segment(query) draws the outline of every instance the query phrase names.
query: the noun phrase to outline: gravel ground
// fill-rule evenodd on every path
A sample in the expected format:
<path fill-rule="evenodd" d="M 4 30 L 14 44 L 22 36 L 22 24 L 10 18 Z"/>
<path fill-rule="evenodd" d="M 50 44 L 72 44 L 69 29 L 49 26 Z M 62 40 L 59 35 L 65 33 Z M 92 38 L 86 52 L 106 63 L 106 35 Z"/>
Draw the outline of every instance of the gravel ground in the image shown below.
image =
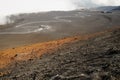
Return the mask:
<path fill-rule="evenodd" d="M 113 30 L 101 35 L 90 39 L 86 41 L 78 41 L 73 43 L 67 44 L 65 44 L 52 54 L 45 54 L 41 57 L 36 59 L 30 59 L 29 61 L 17 62 L 8 69 L 12 72 L 1 77 L 0 76 L 0 80 L 120 80 L 120 28 Z"/>

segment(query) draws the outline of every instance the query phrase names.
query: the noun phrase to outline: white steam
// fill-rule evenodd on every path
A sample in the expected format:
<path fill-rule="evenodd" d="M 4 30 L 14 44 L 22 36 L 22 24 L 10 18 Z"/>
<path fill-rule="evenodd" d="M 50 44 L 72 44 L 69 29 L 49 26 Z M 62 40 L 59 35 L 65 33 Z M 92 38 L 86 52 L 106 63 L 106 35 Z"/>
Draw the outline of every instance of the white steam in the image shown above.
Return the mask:
<path fill-rule="evenodd" d="M 95 4 L 96 4 L 100 6 L 120 6 L 120 0 L 90 0 Z"/>
<path fill-rule="evenodd" d="M 3 16 L 9 15 L 12 14 L 28 12 L 28 13 L 31 12 L 47 11 L 58 10 L 71 10 L 82 7 L 88 7 L 103 6 L 116 6 L 120 5 L 120 0 L 0 0 L 0 23 L 4 23 L 5 21 L 4 22 Z"/>

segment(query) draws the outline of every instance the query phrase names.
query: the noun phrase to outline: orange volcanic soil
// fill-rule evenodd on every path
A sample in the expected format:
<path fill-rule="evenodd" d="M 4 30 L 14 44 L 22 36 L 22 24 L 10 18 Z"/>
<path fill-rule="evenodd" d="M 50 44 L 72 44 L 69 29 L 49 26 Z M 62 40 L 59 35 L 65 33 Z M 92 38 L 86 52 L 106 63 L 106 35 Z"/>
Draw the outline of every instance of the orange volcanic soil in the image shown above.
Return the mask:
<path fill-rule="evenodd" d="M 21 47 L 13 48 L 5 50 L 0 51 L 0 69 L 4 68 L 15 62 L 20 61 L 26 61 L 31 59 L 38 58 L 44 54 L 51 53 L 52 53 L 58 49 L 58 48 L 62 47 L 62 45 L 69 43 L 71 43 L 82 40 L 86 40 L 93 37 L 100 35 L 106 32 L 105 30 L 104 32 L 100 32 L 92 34 L 86 35 L 81 35 L 72 37 L 66 38 L 60 40 L 52 41 L 41 43 L 39 43 L 31 45 Z"/>
<path fill-rule="evenodd" d="M 1 51 L 0 52 L 0 68 L 2 68 L 15 61 L 27 60 L 35 57 L 39 57 L 43 54 L 46 53 L 50 52 L 49 53 L 56 50 L 57 48 L 66 43 L 74 42 L 74 41 L 78 40 L 78 37 L 73 37 L 75 38 L 68 38 L 60 40 L 47 42 L 35 44 L 27 46 L 15 48 L 5 50 Z"/>

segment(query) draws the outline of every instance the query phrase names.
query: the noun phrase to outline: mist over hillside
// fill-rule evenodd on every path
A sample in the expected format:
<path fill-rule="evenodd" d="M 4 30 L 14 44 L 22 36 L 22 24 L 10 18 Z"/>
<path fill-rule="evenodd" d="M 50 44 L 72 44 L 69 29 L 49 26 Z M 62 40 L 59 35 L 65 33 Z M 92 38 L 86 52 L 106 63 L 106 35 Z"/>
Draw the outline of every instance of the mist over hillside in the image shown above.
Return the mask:
<path fill-rule="evenodd" d="M 0 23 L 2 24 L 6 23 L 5 16 L 12 15 L 12 14 L 27 13 L 39 12 L 52 11 L 68 11 L 78 9 L 84 8 L 88 8 L 102 6 L 119 6 L 120 4 L 120 0 L 103 0 L 105 1 L 101 0 L 83 0 L 85 1 L 81 0 L 62 0 L 58 1 L 54 0 L 50 1 L 52 0 L 14 0 L 10 1 L 6 0 L 2 1 L 4 0 L 0 0 Z"/>
<path fill-rule="evenodd" d="M 0 80 L 120 80 L 120 63 L 119 65 L 120 59 L 120 0 L 0 0 Z"/>
<path fill-rule="evenodd" d="M 101 6 L 101 7 L 94 8 L 95 10 L 102 11 L 109 11 L 113 12 L 116 11 L 120 11 L 119 7 L 120 7 L 120 6 Z"/>

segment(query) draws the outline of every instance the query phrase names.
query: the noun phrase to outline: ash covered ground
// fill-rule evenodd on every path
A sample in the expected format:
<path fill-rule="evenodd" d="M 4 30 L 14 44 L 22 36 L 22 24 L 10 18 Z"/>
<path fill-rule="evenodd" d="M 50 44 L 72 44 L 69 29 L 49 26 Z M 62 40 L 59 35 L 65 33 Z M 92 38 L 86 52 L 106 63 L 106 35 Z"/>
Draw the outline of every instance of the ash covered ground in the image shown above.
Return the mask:
<path fill-rule="evenodd" d="M 50 54 L 47 53 L 43 55 L 39 58 L 33 59 L 31 59 L 27 61 L 17 62 L 10 67 L 9 66 L 10 73 L 2 76 L 0 78 L 2 80 L 8 80 L 6 79 L 15 80 L 119 80 L 120 78 L 120 28 L 118 28 L 105 32 L 105 33 L 98 36 L 93 37 L 87 40 L 82 40 L 76 41 L 78 42 L 64 44 L 64 45 L 60 47 L 54 52 Z M 3 72 L 5 70 L 4 68 Z"/>
<path fill-rule="evenodd" d="M 2 28 L 0 26 L 0 49 L 4 49 L 14 47 L 12 48 L 20 46 L 27 45 L 40 42 L 45 42 L 47 41 L 59 39 L 65 37 L 72 36 L 78 34 L 86 34 L 93 33 L 105 30 L 109 28 L 118 26 L 120 25 L 119 20 L 120 22 L 120 16 L 119 11 L 117 12 L 107 13 L 103 13 L 99 11 L 92 11 L 86 10 L 80 11 L 74 10 L 76 11 L 61 11 L 43 12 L 39 13 L 23 14 L 19 15 L 15 17 L 15 23 L 10 26 Z"/>

